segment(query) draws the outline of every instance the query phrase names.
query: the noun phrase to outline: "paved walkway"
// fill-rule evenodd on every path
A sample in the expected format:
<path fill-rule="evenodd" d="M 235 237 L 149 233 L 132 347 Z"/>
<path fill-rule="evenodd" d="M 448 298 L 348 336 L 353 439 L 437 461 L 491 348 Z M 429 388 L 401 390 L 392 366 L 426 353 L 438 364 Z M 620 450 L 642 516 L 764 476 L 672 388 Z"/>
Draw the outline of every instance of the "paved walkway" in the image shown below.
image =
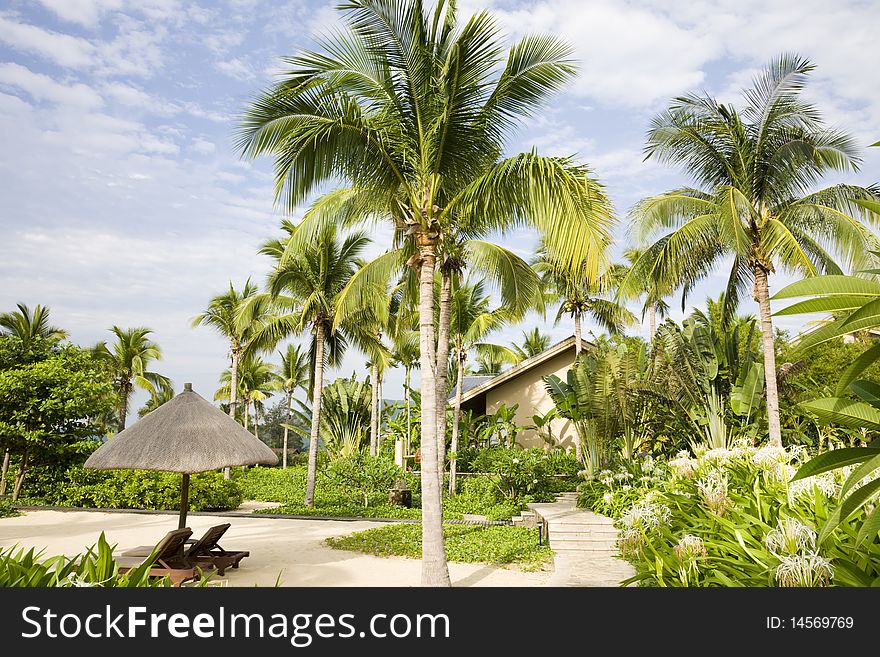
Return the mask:
<path fill-rule="evenodd" d="M 546 586 L 573 587 L 586 587 L 619 586 L 621 581 L 636 574 L 630 564 L 617 556 L 618 552 L 616 547 L 617 531 L 613 526 L 611 519 L 576 507 L 577 493 L 562 493 L 554 503 L 534 504 L 528 505 L 547 525 L 550 545 L 554 552 L 554 573 L 546 582 Z"/>

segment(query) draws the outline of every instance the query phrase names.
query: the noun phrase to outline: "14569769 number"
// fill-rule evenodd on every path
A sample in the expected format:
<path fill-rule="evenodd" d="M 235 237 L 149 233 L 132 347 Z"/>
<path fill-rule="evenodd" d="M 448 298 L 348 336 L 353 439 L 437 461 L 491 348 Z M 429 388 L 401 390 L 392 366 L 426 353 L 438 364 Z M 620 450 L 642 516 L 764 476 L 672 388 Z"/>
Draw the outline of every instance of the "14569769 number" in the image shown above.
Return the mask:
<path fill-rule="evenodd" d="M 851 629 L 855 626 L 853 617 L 847 616 L 795 616 L 783 618 L 776 616 L 768 616 L 766 619 L 766 625 L 767 629 Z"/>

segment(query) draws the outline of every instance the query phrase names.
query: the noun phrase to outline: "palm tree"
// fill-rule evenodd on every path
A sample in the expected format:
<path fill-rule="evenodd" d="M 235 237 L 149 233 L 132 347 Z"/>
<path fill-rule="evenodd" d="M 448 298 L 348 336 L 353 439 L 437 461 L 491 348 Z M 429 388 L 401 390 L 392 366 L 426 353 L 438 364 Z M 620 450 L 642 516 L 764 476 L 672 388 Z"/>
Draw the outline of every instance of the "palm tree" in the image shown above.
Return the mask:
<path fill-rule="evenodd" d="M 169 401 L 175 396 L 173 388 L 170 386 L 166 388 L 161 388 L 153 393 L 147 401 L 138 411 L 138 416 L 142 417 Z"/>
<path fill-rule="evenodd" d="M 455 3 L 439 0 L 431 11 L 420 1 L 353 0 L 342 6 L 348 29 L 325 41 L 325 53 L 305 53 L 287 60 L 290 73 L 252 103 L 242 123 L 241 146 L 246 156 L 274 155 L 277 196 L 290 210 L 323 182 L 344 177 L 372 214 L 390 218 L 412 247 L 409 265 L 418 274 L 419 296 L 422 418 L 431 418 L 422 425 L 422 582 L 426 585 L 450 585 L 443 544 L 438 425 L 437 352 L 445 350 L 442 327 L 439 348 L 435 323 L 434 277 L 445 242 L 461 219 L 481 215 L 484 223 L 500 229 L 528 223 L 544 231 L 549 246 L 572 262 L 598 259 L 605 247 L 610 214 L 606 196 L 584 168 L 567 158 L 548 158 L 531 151 L 501 160 L 510 131 L 544 104 L 550 94 L 573 76 L 576 67 L 567 59 L 571 48 L 551 37 L 527 36 L 505 53 L 498 27 L 488 13 L 480 12 L 459 28 Z"/>
<path fill-rule="evenodd" d="M 280 387 L 279 377 L 276 366 L 266 362 L 257 356 L 247 355 L 240 361 L 237 382 L 238 389 L 236 397 L 241 399 L 243 406 L 243 428 L 248 429 L 251 405 L 254 405 L 254 434 L 258 439 L 258 409 L 267 398 Z M 221 373 L 220 381 L 222 385 L 215 393 L 214 400 L 229 400 L 232 396 L 232 373 L 230 368 Z"/>
<path fill-rule="evenodd" d="M 512 350 L 506 347 L 482 342 L 489 333 L 500 328 L 515 318 L 508 309 L 489 310 L 489 299 L 483 281 L 472 284 L 465 283 L 453 287 L 451 298 L 451 320 L 450 324 L 451 354 L 456 376 L 451 443 L 450 448 L 452 454 L 450 461 L 449 494 L 454 496 L 456 489 L 456 474 L 458 441 L 461 410 L 463 375 L 466 364 L 468 351 L 482 347 L 484 353 L 491 351 L 500 359 L 515 363 L 520 357 Z"/>
<path fill-rule="evenodd" d="M 644 237 L 665 229 L 673 229 L 653 244 L 636 264 L 636 275 L 649 275 L 664 289 L 683 286 L 685 295 L 699 279 L 707 275 L 723 258 L 734 257 L 725 293 L 728 307 L 733 309 L 750 283 L 760 312 L 770 444 L 781 445 L 773 329 L 769 299 L 769 276 L 779 268 L 803 276 L 841 272 L 826 248 L 842 256 L 850 268 L 863 265 L 880 243 L 868 228 L 853 217 L 864 210 L 853 201 L 876 198 L 871 190 L 842 184 L 812 191 L 827 170 L 856 170 L 859 163 L 854 141 L 845 133 L 825 128 L 817 109 L 800 97 L 807 75 L 815 66 L 797 55 L 784 55 L 773 61 L 755 80 L 751 89 L 745 91 L 741 110 L 706 96 L 690 95 L 676 99 L 669 109 L 653 120 L 645 150 L 647 157 L 684 168 L 698 185 L 675 190 L 639 201 L 631 213 Z"/>
<path fill-rule="evenodd" d="M 249 306 L 250 312 L 246 321 L 242 321 L 241 312 L 247 301 L 257 294 L 258 288 L 248 279 L 241 291 L 236 290 L 231 282 L 227 291 L 212 298 L 206 310 L 192 320 L 192 327 L 209 326 L 229 340 L 231 395 L 229 399 L 229 415 L 234 418 L 237 414 L 238 394 L 239 387 L 238 382 L 240 361 L 248 349 L 251 337 L 264 317 L 257 306 Z"/>
<path fill-rule="evenodd" d="M 580 355 L 582 348 L 582 340 L 581 321 L 586 317 L 590 318 L 611 334 L 619 334 L 626 327 L 636 323 L 636 317 L 619 301 L 614 296 L 613 291 L 621 279 L 623 271 L 619 265 L 611 265 L 597 275 L 592 269 L 584 265 L 571 266 L 548 253 L 542 245 L 539 250 L 539 255 L 533 265 L 541 275 L 547 292 L 545 294 L 547 301 L 561 303 L 556 318 L 557 324 L 564 313 L 570 315 L 574 321 L 575 349 L 576 356 Z"/>
<path fill-rule="evenodd" d="M 18 303 L 16 311 L 0 314 L 0 334 L 15 337 L 21 340 L 23 349 L 27 349 L 36 337 L 42 338 L 51 344 L 55 344 L 68 337 L 68 333 L 64 330 L 49 324 L 49 308 L 44 306 L 36 305 L 32 313 L 26 304 Z"/>
<path fill-rule="evenodd" d="M 142 327 L 125 329 L 114 325 L 110 330 L 116 338 L 115 342 L 110 346 L 103 342 L 98 344 L 94 350 L 96 357 L 105 363 L 112 380 L 118 399 L 117 408 L 119 433 L 125 429 L 129 401 L 135 387 L 145 390 L 153 396 L 167 395 L 173 389 L 170 379 L 147 369 L 152 361 L 161 360 L 161 351 L 158 345 L 148 338 L 152 330 Z"/>
<path fill-rule="evenodd" d="M 534 327 L 531 331 L 523 332 L 523 341 L 522 345 L 513 345 L 512 349 L 518 356 L 521 361 L 539 354 L 546 350 L 550 345 L 550 336 L 542 333 L 538 327 Z"/>
<path fill-rule="evenodd" d="M 276 313 L 253 334 L 252 342 L 254 350 L 271 350 L 282 340 L 309 330 L 312 335 L 311 349 L 312 375 L 312 411 L 305 504 L 313 507 L 317 464 L 317 455 L 321 410 L 321 398 L 325 368 L 328 362 L 332 365 L 339 361 L 347 345 L 346 333 L 357 333 L 360 327 L 346 324 L 338 328 L 334 327 L 337 297 L 361 263 L 360 254 L 370 241 L 363 232 L 354 232 L 342 238 L 334 224 L 324 225 L 314 239 L 307 244 L 297 243 L 293 249 L 288 248 L 291 234 L 296 230 L 293 225 L 286 221 L 281 225 L 287 234 L 285 239 L 268 241 L 260 251 L 276 260 L 276 268 L 270 273 L 267 283 L 269 293 L 254 296 L 247 305 L 271 304 Z"/>
<path fill-rule="evenodd" d="M 282 468 L 287 469 L 288 453 L 288 433 L 291 419 L 293 395 L 298 388 L 310 394 L 309 386 L 311 369 L 308 356 L 299 345 L 288 344 L 286 351 L 280 353 L 281 359 L 280 382 L 281 390 L 286 394 L 286 422 L 284 426 Z"/>
<path fill-rule="evenodd" d="M 671 289 L 661 289 L 656 278 L 649 275 L 645 277 L 643 269 L 638 269 L 642 276 L 624 277 L 628 279 L 628 283 L 633 286 L 633 290 L 627 295 L 625 290 L 619 289 L 619 296 L 634 298 L 643 297 L 641 318 L 643 322 L 646 314 L 648 317 L 650 342 L 654 338 L 657 328 L 657 317 L 665 318 L 669 311 L 669 305 L 664 298 L 673 294 Z M 628 273 L 645 253 L 645 249 L 631 248 L 624 252 L 624 257 L 628 264 L 622 268 L 622 273 Z"/>
<path fill-rule="evenodd" d="M 392 356 L 393 362 L 404 368 L 404 388 L 406 416 L 406 442 L 404 446 L 404 453 L 408 455 L 410 449 L 412 433 L 412 420 L 411 401 L 412 397 L 411 378 L 411 373 L 413 369 L 419 366 L 419 348 L 418 331 L 414 329 L 405 329 L 394 334 L 392 341 Z"/>

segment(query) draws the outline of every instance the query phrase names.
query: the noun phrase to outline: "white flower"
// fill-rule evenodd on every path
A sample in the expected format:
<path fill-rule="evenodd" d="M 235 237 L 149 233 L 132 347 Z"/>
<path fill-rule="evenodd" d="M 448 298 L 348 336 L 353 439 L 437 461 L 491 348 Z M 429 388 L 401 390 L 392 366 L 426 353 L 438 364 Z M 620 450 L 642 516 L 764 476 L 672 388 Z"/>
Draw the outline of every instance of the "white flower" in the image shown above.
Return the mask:
<path fill-rule="evenodd" d="M 613 475 L 614 479 L 620 481 L 630 479 L 634 476 L 627 471 L 622 471 Z"/>
<path fill-rule="evenodd" d="M 680 452 L 679 455 L 668 463 L 674 474 L 680 477 L 687 478 L 691 478 L 696 475 L 699 467 L 699 464 L 697 460 L 689 458 L 685 452 Z"/>
<path fill-rule="evenodd" d="M 603 501 L 607 504 L 611 504 L 613 501 L 614 497 L 612 493 L 608 492 L 603 495 Z"/>
<path fill-rule="evenodd" d="M 600 476 L 611 476 L 612 472 L 611 471 L 607 469 L 603 469 L 597 474 Z"/>
<path fill-rule="evenodd" d="M 689 534 L 682 537 L 673 549 L 676 556 L 679 562 L 679 572 L 683 580 L 687 580 L 687 576 L 689 572 L 699 572 L 699 562 L 707 556 L 707 552 L 703 540 L 699 537 Z"/>
<path fill-rule="evenodd" d="M 706 477 L 698 481 L 697 486 L 698 491 L 707 507 L 716 515 L 723 516 L 732 505 L 732 502 L 727 493 L 728 487 L 727 476 L 719 470 L 710 470 Z"/>
<path fill-rule="evenodd" d="M 632 487 L 629 485 L 624 485 L 620 488 L 625 491 L 630 490 Z"/>
<path fill-rule="evenodd" d="M 623 557 L 635 557 L 639 555 L 644 544 L 644 536 L 641 531 L 637 529 L 629 528 L 621 532 L 618 537 L 617 543 L 619 551 Z"/>
<path fill-rule="evenodd" d="M 788 486 L 788 493 L 790 501 L 801 499 L 808 501 L 813 500 L 815 492 L 818 489 L 825 497 L 830 498 L 837 494 L 837 485 L 833 472 L 826 472 L 821 474 L 794 481 L 789 481 Z"/>
<path fill-rule="evenodd" d="M 769 471 L 765 471 L 765 475 L 769 480 L 773 480 L 787 484 L 794 476 L 797 471 L 795 468 L 787 463 L 776 463 L 774 467 Z"/>
<path fill-rule="evenodd" d="M 669 508 L 662 504 L 646 501 L 642 501 L 630 507 L 622 516 L 620 522 L 627 529 L 637 529 L 647 531 L 655 529 L 667 523 L 671 517 L 671 512 Z"/>
<path fill-rule="evenodd" d="M 773 469 L 777 464 L 784 463 L 788 463 L 790 457 L 787 451 L 783 447 L 770 446 L 766 446 L 755 451 L 751 458 L 751 462 L 761 469 Z"/>
<path fill-rule="evenodd" d="M 609 486 L 613 485 L 614 481 L 614 479 L 610 477 L 605 477 L 600 480 L 600 481 L 603 485 L 608 486 Z"/>
<path fill-rule="evenodd" d="M 539 482 L 538 481 L 537 479 L 533 479 L 533 483 L 535 484 Z"/>
<path fill-rule="evenodd" d="M 794 517 L 779 517 L 777 527 L 769 532 L 765 538 L 765 544 L 770 552 L 780 557 L 802 553 L 810 553 L 815 552 L 816 544 L 816 533 L 809 527 Z"/>
<path fill-rule="evenodd" d="M 818 554 L 796 554 L 782 557 L 775 573 L 778 584 L 783 587 L 822 587 L 829 586 L 834 576 L 834 569 L 830 562 Z"/>
<path fill-rule="evenodd" d="M 644 458 L 642 462 L 642 468 L 643 472 L 649 473 L 654 469 L 655 465 L 652 457 L 649 455 Z"/>
<path fill-rule="evenodd" d="M 639 479 L 640 482 L 646 483 L 651 481 L 655 478 L 648 476 L 641 476 Z"/>
<path fill-rule="evenodd" d="M 517 458 L 513 458 L 512 461 L 513 464 L 519 464 L 520 462 L 521 461 Z"/>
<path fill-rule="evenodd" d="M 717 448 L 706 451 L 700 458 L 700 461 L 717 462 L 723 462 L 734 456 L 733 452 L 725 448 Z"/>

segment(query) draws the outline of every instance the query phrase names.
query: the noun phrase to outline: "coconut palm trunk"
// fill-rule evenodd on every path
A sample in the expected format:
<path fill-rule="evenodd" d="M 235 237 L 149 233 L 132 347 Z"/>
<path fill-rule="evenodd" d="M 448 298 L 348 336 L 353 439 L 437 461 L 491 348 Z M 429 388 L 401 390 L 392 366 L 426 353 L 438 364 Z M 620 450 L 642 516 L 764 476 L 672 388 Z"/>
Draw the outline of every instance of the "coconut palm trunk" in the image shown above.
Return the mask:
<path fill-rule="evenodd" d="M 239 349 L 233 346 L 231 354 L 230 383 L 229 414 L 234 420 L 236 418 L 237 404 L 238 380 L 238 373 L 240 357 Z"/>
<path fill-rule="evenodd" d="M 449 495 L 455 495 L 456 491 L 456 487 L 457 461 L 456 456 L 458 449 L 459 423 L 461 414 L 462 390 L 463 381 L 464 359 L 456 348 L 456 360 L 457 364 L 455 396 L 450 450 L 452 454 L 449 460 Z"/>
<path fill-rule="evenodd" d="M 229 411 L 230 417 L 236 420 L 238 383 L 238 373 L 240 357 L 240 350 L 237 345 L 233 344 L 231 351 L 230 384 Z M 230 467 L 225 467 L 223 471 L 225 481 L 230 479 Z M 245 427 L 246 425 L 246 417 L 245 419 Z"/>
<path fill-rule="evenodd" d="M 753 296 L 759 306 L 764 360 L 766 394 L 768 417 L 769 443 L 774 446 L 782 446 L 776 373 L 775 350 L 771 311 L 769 299 L 769 293 L 768 270 L 757 263 L 754 268 L 754 279 Z"/>
<path fill-rule="evenodd" d="M 18 474 L 15 481 L 11 498 L 13 502 L 17 501 L 20 495 L 21 490 L 24 478 L 26 474 L 29 463 L 29 448 L 26 447 L 23 454 Z"/>
<path fill-rule="evenodd" d="M 575 355 L 577 359 L 579 357 L 582 349 L 581 324 L 580 312 L 577 309 L 573 314 L 574 321 L 575 343 Z"/>
<path fill-rule="evenodd" d="M 445 555 L 442 521 L 442 497 L 438 472 L 437 382 L 436 371 L 437 367 L 434 322 L 434 271 L 436 260 L 436 241 L 425 235 L 419 235 L 420 260 L 419 265 L 419 325 L 420 359 L 422 374 L 421 399 L 421 471 L 422 493 L 422 573 L 421 582 L 423 586 L 451 586 Z"/>
<path fill-rule="evenodd" d="M 411 428 L 412 424 L 411 405 L 411 369 L 408 365 L 405 369 L 405 384 L 406 406 L 406 443 L 404 453 L 406 454 L 410 453 L 411 437 L 412 433 Z"/>
<path fill-rule="evenodd" d="M 305 496 L 305 505 L 311 508 L 314 504 L 314 497 L 317 463 L 318 442 L 319 434 L 324 367 L 325 338 L 325 327 L 323 322 L 319 321 L 315 327 L 315 349 L 314 382 L 311 425 L 306 489 Z"/>
<path fill-rule="evenodd" d="M 371 367 L 371 406 L 370 429 L 370 456 L 376 456 L 378 449 L 378 406 L 379 394 L 378 367 L 374 362 Z"/>
<path fill-rule="evenodd" d="M 130 380 L 127 379 L 122 381 L 119 403 L 119 411 L 118 432 L 122 432 L 126 427 L 126 420 L 128 409 L 129 398 L 131 391 L 131 385 Z"/>
<path fill-rule="evenodd" d="M 2 470 L 0 470 L 0 496 L 6 495 L 7 485 L 7 481 L 10 459 L 10 449 L 6 448 L 4 451 L 4 456 L 2 466 Z"/>
<path fill-rule="evenodd" d="M 441 282 L 437 345 L 436 387 L 437 391 L 437 430 L 438 474 L 441 493 L 443 489 L 446 454 L 446 402 L 448 391 L 448 371 L 452 292 L 452 277 L 450 272 L 443 270 L 441 274 Z"/>
<path fill-rule="evenodd" d="M 656 303 L 650 303 L 648 307 L 649 331 L 649 341 L 653 341 L 654 336 L 656 333 Z"/>
<path fill-rule="evenodd" d="M 289 426 L 291 419 L 292 407 L 291 409 L 292 401 L 292 391 L 288 391 L 287 395 L 286 414 L 286 420 L 283 433 L 283 444 L 282 467 L 285 470 L 288 466 L 288 442 Z"/>

